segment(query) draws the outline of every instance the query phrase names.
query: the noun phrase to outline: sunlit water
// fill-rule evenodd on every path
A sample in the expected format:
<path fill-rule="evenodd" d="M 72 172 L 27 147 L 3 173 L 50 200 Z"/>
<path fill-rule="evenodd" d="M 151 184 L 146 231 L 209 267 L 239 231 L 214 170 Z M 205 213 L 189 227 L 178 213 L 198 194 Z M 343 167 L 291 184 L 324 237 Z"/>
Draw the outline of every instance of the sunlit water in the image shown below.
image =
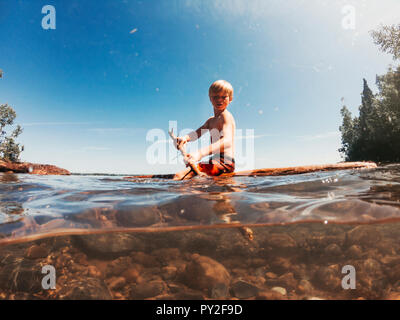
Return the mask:
<path fill-rule="evenodd" d="M 333 171 L 278 177 L 197 178 L 189 181 L 176 181 L 156 179 L 126 179 L 122 176 L 97 176 L 93 175 L 47 176 L 0 174 L 0 298 L 7 299 L 211 299 L 394 299 L 400 297 L 400 165 L 390 165 L 373 169 Z M 55 266 L 55 290 L 42 287 L 42 268 L 46 265 Z M 355 268 L 355 289 L 345 287 L 342 269 L 346 264 Z M 353 284 L 347 277 L 346 284 Z"/>

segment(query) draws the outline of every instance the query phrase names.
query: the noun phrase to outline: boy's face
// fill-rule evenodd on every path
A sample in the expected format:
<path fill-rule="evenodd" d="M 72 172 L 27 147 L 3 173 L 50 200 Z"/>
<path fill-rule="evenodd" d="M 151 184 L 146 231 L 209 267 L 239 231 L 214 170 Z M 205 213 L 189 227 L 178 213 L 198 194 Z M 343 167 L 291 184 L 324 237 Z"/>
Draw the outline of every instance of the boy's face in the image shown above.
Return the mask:
<path fill-rule="evenodd" d="M 230 98 L 228 93 L 223 91 L 218 91 L 220 92 L 211 92 L 210 96 L 210 100 L 215 110 L 220 111 L 224 111 L 230 103 L 232 101 Z"/>

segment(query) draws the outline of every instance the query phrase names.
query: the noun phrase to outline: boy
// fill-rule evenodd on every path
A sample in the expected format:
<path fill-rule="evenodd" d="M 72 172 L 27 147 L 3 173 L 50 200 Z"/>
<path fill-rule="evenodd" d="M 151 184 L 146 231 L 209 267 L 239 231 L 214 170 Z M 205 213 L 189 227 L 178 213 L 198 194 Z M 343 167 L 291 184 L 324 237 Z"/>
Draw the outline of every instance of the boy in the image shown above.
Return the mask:
<path fill-rule="evenodd" d="M 206 163 L 201 163 L 197 164 L 199 171 L 212 176 L 217 176 L 223 173 L 233 172 L 235 168 L 234 153 L 234 142 L 235 122 L 233 116 L 227 109 L 228 105 L 233 101 L 233 88 L 231 84 L 224 80 L 218 80 L 211 85 L 209 89 L 209 97 L 214 109 L 214 116 L 209 118 L 200 128 L 183 137 L 178 137 L 174 143 L 177 148 L 182 147 L 184 148 L 186 143 L 190 141 L 194 141 L 201 137 L 207 130 L 210 131 L 211 145 L 203 148 L 197 151 L 187 155 L 184 159 L 185 163 L 191 162 L 196 163 L 206 156 L 215 155 Z M 196 174 L 190 167 L 174 175 L 174 180 L 190 179 Z"/>

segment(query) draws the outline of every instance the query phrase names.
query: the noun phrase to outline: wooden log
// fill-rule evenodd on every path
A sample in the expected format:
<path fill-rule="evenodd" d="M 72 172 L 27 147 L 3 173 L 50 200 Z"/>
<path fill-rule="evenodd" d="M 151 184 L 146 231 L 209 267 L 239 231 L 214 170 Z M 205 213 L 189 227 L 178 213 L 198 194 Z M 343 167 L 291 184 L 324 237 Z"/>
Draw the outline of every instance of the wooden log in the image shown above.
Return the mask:
<path fill-rule="evenodd" d="M 319 165 L 299 166 L 280 168 L 270 168 L 251 170 L 222 174 L 221 176 L 274 176 L 299 174 L 320 171 L 344 170 L 346 169 L 369 168 L 375 168 L 378 166 L 372 162 L 341 162 L 343 163 L 331 164 Z"/>
<path fill-rule="evenodd" d="M 219 176 L 220 177 L 245 176 L 279 176 L 299 174 L 322 171 L 345 170 L 352 169 L 373 168 L 377 167 L 376 163 L 372 162 L 340 162 L 342 163 L 319 165 L 299 166 L 280 168 L 268 168 L 242 171 L 230 173 L 225 173 Z M 166 174 L 162 175 L 139 175 L 127 177 L 124 179 L 137 178 L 153 178 L 168 179 L 172 179 L 174 175 L 172 174 Z"/>

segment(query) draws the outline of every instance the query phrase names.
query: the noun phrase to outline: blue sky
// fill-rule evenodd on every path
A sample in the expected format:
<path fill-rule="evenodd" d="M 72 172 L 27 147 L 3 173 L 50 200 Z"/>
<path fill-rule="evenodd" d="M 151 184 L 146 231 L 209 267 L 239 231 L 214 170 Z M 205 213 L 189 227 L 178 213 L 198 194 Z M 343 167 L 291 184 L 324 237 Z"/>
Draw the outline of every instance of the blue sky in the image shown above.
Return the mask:
<path fill-rule="evenodd" d="M 159 173 L 174 172 L 183 168 L 182 163 L 151 164 L 145 156 L 152 143 L 145 139 L 150 130 L 157 128 L 167 133 L 170 121 L 177 121 L 178 132 L 185 128 L 196 129 L 213 113 L 208 97 L 208 88 L 213 81 L 223 79 L 230 81 L 235 89 L 234 100 L 229 108 L 236 120 L 237 130 L 254 129 L 254 161 L 239 164 L 237 170 L 243 169 L 338 162 L 341 158 L 337 150 L 340 146 L 341 98 L 353 113 L 357 113 L 362 89 L 362 79 L 366 78 L 374 91 L 375 74 L 384 74 L 392 60 L 375 46 L 368 32 L 382 24 L 399 23 L 400 2 L 396 0 L 340 1 L 294 0 L 285 2 L 272 0 L 178 1 L 8 1 L 0 0 L 0 37 L 2 41 L 0 52 L 0 68 L 5 73 L 0 82 L 0 103 L 8 103 L 17 111 L 17 122 L 25 129 L 19 140 L 26 148 L 20 157 L 24 161 L 54 164 L 74 172 L 89 173 Z M 42 8 L 52 4 L 56 10 L 56 30 L 42 29 Z M 343 28 L 343 20 L 348 14 L 341 12 L 345 6 L 353 6 L 355 15 L 354 29 Z M 245 144 L 251 137 L 237 137 L 236 144 Z M 160 142 L 169 152 L 171 144 Z"/>

